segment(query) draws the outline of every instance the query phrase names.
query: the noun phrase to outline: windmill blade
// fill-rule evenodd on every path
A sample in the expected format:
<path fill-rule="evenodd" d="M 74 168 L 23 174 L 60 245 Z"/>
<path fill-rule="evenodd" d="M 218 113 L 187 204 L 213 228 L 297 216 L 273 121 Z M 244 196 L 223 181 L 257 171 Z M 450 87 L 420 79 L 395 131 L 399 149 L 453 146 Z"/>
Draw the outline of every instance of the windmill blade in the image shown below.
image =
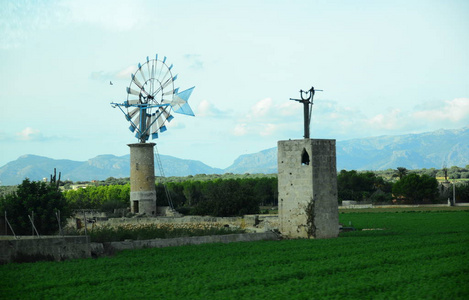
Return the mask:
<path fill-rule="evenodd" d="M 146 62 L 148 71 L 148 75 L 150 78 L 149 79 L 153 78 L 151 77 L 150 66 L 149 62 L 149 58 L 147 55 L 147 64 Z"/>
<path fill-rule="evenodd" d="M 154 86 L 155 78 L 154 80 L 155 62 L 157 61 L 153 60 L 152 59 L 151 75 L 150 92 L 149 90 L 150 94 L 152 94 L 154 90 Z"/>
<path fill-rule="evenodd" d="M 140 115 L 137 115 L 137 116 L 133 122 L 131 120 L 131 124 L 129 128 L 130 131 L 133 132 L 134 132 L 136 129 L 138 133 L 139 130 L 138 129 L 139 119 L 140 121 Z"/>
<path fill-rule="evenodd" d="M 139 70 L 142 77 L 144 82 L 145 82 L 147 81 L 145 77 L 145 75 L 142 68 L 142 66 L 139 62 L 138 66 L 138 70 L 137 73 Z"/>
<path fill-rule="evenodd" d="M 142 84 L 141 83 L 134 74 L 131 74 L 132 82 L 136 83 L 134 84 L 136 85 L 141 89 L 141 93 L 142 92 L 147 96 L 149 95 L 145 90 Z"/>
<path fill-rule="evenodd" d="M 160 126 L 157 121 L 158 121 L 157 118 L 158 118 L 156 114 L 152 114 L 151 118 L 152 120 L 152 129 L 151 133 L 152 139 L 154 139 L 158 138 L 158 132 L 160 128 Z"/>
<path fill-rule="evenodd" d="M 150 132 L 151 122 L 151 116 L 147 116 L 146 119 L 146 125 L 144 130 L 143 131 L 144 134 L 148 135 L 149 130 Z"/>
<path fill-rule="evenodd" d="M 135 95 L 140 97 L 141 95 L 142 94 L 138 91 L 136 91 L 132 89 L 129 87 L 127 87 L 127 93 L 130 94 Z"/>
<path fill-rule="evenodd" d="M 162 110 L 162 112 L 166 120 L 169 122 L 174 118 L 166 109 L 167 108 L 161 108 Z"/>
<path fill-rule="evenodd" d="M 130 130 L 130 131 L 134 132 L 135 129 L 137 129 L 137 131 L 141 131 L 140 130 L 138 127 L 140 123 L 140 114 L 137 115 L 137 116 L 130 127 L 133 127 L 133 130 L 129 128 Z"/>
<path fill-rule="evenodd" d="M 175 94 L 175 90 L 171 90 L 162 94 L 163 96 Z"/>
<path fill-rule="evenodd" d="M 168 68 L 164 76 L 162 77 L 161 81 L 164 81 L 168 75 L 168 73 L 171 77 L 172 76 L 171 71 L 172 67 L 173 69 L 173 64 L 171 64 Z"/>
<path fill-rule="evenodd" d="M 132 121 L 130 120 L 138 113 L 139 109 L 138 107 L 134 109 L 127 114 L 125 116 L 128 121 Z"/>
<path fill-rule="evenodd" d="M 166 60 L 166 56 L 165 55 L 161 65 L 158 76 L 159 79 L 161 75 L 161 74 L 163 70 L 163 68 L 165 64 Z M 159 80 L 160 82 L 163 80 Z"/>
<path fill-rule="evenodd" d="M 177 75 L 173 77 L 166 80 L 161 86 L 162 90 L 163 89 L 169 85 L 169 84 L 173 82 L 177 79 Z"/>
<path fill-rule="evenodd" d="M 141 83 L 136 77 L 134 74 L 131 74 L 131 78 L 134 83 L 141 89 L 143 89 L 143 85 Z"/>
<path fill-rule="evenodd" d="M 131 99 L 133 100 L 128 100 L 125 102 L 126 106 L 136 105 L 140 103 L 140 100 L 138 99 Z"/>
<path fill-rule="evenodd" d="M 162 115 L 163 111 L 159 114 L 159 115 L 157 119 L 157 128 L 156 132 L 158 130 L 164 125 L 165 119 Z"/>
<path fill-rule="evenodd" d="M 153 134 L 157 132 L 158 131 L 158 127 L 156 121 L 156 113 L 153 113 L 151 116 L 151 133 Z"/>

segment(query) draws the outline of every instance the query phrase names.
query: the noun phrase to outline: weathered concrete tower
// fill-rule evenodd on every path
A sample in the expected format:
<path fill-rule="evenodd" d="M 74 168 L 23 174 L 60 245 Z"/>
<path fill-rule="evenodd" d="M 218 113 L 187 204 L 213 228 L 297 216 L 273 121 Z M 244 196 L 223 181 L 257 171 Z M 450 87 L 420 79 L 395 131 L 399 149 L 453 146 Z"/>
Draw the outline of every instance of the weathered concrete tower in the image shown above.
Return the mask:
<path fill-rule="evenodd" d="M 280 231 L 284 236 L 292 238 L 334 238 L 338 236 L 339 232 L 337 186 L 336 153 L 336 147 L 335 140 L 305 138 L 300 140 L 278 141 L 278 181 L 279 203 L 279 219 Z"/>
<path fill-rule="evenodd" d="M 150 216 L 155 216 L 157 211 L 156 202 L 155 177 L 154 164 L 154 154 L 153 150 L 156 143 L 136 143 L 127 145 L 130 147 L 130 185 L 131 183 L 130 199 L 131 213 L 144 213 Z"/>

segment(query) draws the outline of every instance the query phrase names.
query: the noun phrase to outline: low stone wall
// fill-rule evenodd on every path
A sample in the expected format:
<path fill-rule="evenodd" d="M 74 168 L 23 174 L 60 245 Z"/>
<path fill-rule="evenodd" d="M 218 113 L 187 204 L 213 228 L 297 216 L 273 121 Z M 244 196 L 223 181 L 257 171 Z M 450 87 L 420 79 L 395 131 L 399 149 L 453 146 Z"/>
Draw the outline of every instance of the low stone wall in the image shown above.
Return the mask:
<path fill-rule="evenodd" d="M 243 219 L 242 217 L 222 217 L 200 216 L 194 216 L 172 217 L 167 217 L 160 216 L 156 217 L 125 218 L 111 218 L 106 221 L 100 223 L 106 223 L 110 225 L 125 224 L 149 224 L 172 223 L 215 223 L 237 225 L 241 224 Z"/>
<path fill-rule="evenodd" d="M 30 262 L 43 260 L 60 261 L 68 259 L 85 258 L 91 257 L 90 245 L 88 237 L 84 236 L 67 236 L 63 237 L 51 236 L 41 236 L 40 238 L 28 236 L 19 236 L 18 239 L 9 236 L 7 237 L 3 236 L 0 240 L 0 263 L 17 262 Z"/>
<path fill-rule="evenodd" d="M 358 209 L 371 208 L 375 207 L 371 204 L 354 204 L 350 205 L 345 205 L 339 206 L 339 209 Z"/>
<path fill-rule="evenodd" d="M 222 243 L 243 242 L 247 242 L 265 240 L 278 240 L 279 236 L 273 232 L 264 232 L 262 233 L 232 234 L 224 235 L 201 236 L 193 237 L 186 237 L 167 239 L 139 240 L 134 240 L 119 242 L 113 242 L 109 243 L 110 250 L 119 251 L 132 249 L 153 248 L 158 248 L 188 245 L 195 245 L 209 243 Z M 94 247 L 100 248 L 98 244 L 93 246 Z"/>
<path fill-rule="evenodd" d="M 236 234 L 206 236 L 188 237 L 184 237 L 168 239 L 136 240 L 132 240 L 120 242 L 103 243 L 89 243 L 89 239 L 85 236 L 47 237 L 39 237 L 23 236 L 18 239 L 8 236 L 2 236 L 0 239 L 0 264 L 11 262 L 59 261 L 69 259 L 73 259 L 97 257 L 118 251 L 134 249 L 172 247 L 186 245 L 193 245 L 209 243 L 221 243 L 244 242 L 267 240 L 278 240 L 279 236 L 275 233 L 270 231 L 269 232 Z"/>
<path fill-rule="evenodd" d="M 246 215 L 242 217 L 222 217 L 200 216 L 167 217 L 160 216 L 156 217 L 111 218 L 103 220 L 97 220 L 95 221 L 101 225 L 117 226 L 123 224 L 189 224 L 218 224 L 245 229 L 248 231 L 253 231 L 257 232 L 278 229 L 278 215 L 270 215 L 267 214 L 263 215 Z M 75 227 L 77 223 L 76 218 L 70 218 L 68 222 L 68 226 Z M 82 219 L 78 223 L 82 224 L 83 227 L 85 225 Z"/>

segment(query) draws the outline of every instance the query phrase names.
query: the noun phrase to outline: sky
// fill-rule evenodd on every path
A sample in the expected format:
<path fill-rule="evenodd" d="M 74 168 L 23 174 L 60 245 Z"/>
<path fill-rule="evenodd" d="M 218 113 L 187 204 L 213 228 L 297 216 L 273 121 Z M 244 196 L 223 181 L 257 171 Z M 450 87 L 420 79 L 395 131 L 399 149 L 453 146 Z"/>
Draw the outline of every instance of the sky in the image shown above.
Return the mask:
<path fill-rule="evenodd" d="M 128 129 L 129 125 L 121 111 L 111 106 L 111 102 L 124 102 L 127 98 L 126 88 L 139 63 L 157 55 L 166 56 L 178 77 L 174 84 L 182 90 L 196 86 L 189 100 L 196 117 L 175 114 L 166 131 L 155 140 L 160 154 L 201 161 L 212 167 L 227 168 L 238 156 L 276 147 L 278 140 L 303 139 L 303 105 L 288 99 L 300 97 L 299 90 L 323 89 L 315 93 L 311 125 L 311 137 L 341 140 L 384 135 L 407 134 L 469 126 L 469 1 L 396 0 L 390 1 L 254 1 L 176 1 L 62 0 L 54 1 L 0 0 L 0 167 L 26 154 L 81 161 L 103 154 L 124 155 L 130 153 L 127 144 L 139 142 Z"/>

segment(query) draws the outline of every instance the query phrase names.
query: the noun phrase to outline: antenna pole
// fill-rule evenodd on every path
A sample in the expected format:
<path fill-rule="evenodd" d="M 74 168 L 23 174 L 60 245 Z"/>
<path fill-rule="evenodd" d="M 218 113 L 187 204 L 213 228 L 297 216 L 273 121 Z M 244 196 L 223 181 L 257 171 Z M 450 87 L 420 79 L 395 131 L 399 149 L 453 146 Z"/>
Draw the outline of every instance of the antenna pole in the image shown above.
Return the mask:
<path fill-rule="evenodd" d="M 290 98 L 290 100 L 298 101 L 299 102 L 303 104 L 304 116 L 304 138 L 309 140 L 310 136 L 310 127 L 311 117 L 312 113 L 313 99 L 315 92 L 316 91 L 323 91 L 321 90 L 315 90 L 313 86 L 311 89 L 306 91 L 300 90 L 300 93 L 301 99 L 294 99 Z"/>

